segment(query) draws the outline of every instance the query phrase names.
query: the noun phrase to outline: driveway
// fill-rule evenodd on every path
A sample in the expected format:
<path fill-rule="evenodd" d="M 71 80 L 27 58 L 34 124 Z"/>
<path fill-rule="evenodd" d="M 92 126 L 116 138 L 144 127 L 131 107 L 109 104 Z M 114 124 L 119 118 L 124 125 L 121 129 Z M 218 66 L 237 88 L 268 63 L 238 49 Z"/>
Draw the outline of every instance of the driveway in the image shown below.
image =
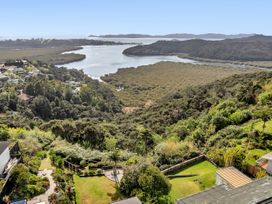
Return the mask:
<path fill-rule="evenodd" d="M 40 195 L 35 197 L 28 201 L 26 202 L 29 204 L 35 204 L 40 202 L 44 202 L 45 204 L 49 204 L 48 197 L 53 194 L 56 186 L 56 184 L 53 179 L 52 175 L 53 171 L 52 170 L 48 170 L 46 169 L 42 171 L 40 171 L 38 172 L 38 176 L 43 177 L 47 177 L 50 183 L 49 189 L 43 194 Z"/>

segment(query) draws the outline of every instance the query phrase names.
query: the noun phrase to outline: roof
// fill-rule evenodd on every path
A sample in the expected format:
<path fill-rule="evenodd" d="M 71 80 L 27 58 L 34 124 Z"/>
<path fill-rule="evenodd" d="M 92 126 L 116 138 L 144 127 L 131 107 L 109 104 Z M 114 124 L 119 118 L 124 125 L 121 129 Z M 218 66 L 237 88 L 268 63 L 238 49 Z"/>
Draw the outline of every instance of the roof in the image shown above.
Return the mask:
<path fill-rule="evenodd" d="M 214 188 L 200 193 L 177 200 L 177 204 L 195 204 L 199 203 L 206 204 L 237 204 L 235 203 L 244 204 L 267 203 L 267 200 L 270 200 L 272 197 L 272 177 L 269 176 L 253 181 L 243 186 L 229 190 L 223 190 L 221 185 Z"/>
<path fill-rule="evenodd" d="M 262 156 L 260 159 L 272 160 L 272 152 L 268 153 Z"/>
<path fill-rule="evenodd" d="M 114 204 L 142 204 L 140 200 L 136 197 L 132 197 L 132 198 L 127 199 L 115 202 L 111 203 Z"/>
<path fill-rule="evenodd" d="M 2 154 L 9 145 L 10 143 L 7 141 L 2 141 L 4 142 L 0 142 L 0 154 Z"/>
<path fill-rule="evenodd" d="M 212 203 L 215 203 L 218 198 L 219 197 L 223 196 L 227 191 L 225 185 L 220 185 L 215 187 L 201 192 L 196 194 L 191 195 L 187 197 L 180 199 L 177 200 L 177 203 L 180 204 L 188 204 L 186 203 L 194 204 L 205 203 L 203 202 L 208 201 Z"/>
<path fill-rule="evenodd" d="M 215 172 L 233 187 L 236 188 L 242 186 L 251 182 L 252 182 L 252 179 L 251 179 L 240 171 L 234 167 L 229 167 L 225 168 L 222 168 L 216 171 L 218 172 Z"/>
<path fill-rule="evenodd" d="M 27 200 L 25 199 L 21 200 L 11 201 L 10 204 L 27 204 Z"/>

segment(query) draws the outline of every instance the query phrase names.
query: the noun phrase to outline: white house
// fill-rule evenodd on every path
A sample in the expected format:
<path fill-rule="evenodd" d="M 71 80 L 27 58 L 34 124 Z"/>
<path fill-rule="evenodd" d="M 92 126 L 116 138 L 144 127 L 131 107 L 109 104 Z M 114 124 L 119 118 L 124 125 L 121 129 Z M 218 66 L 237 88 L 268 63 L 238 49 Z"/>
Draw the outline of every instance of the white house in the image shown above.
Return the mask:
<path fill-rule="evenodd" d="M 0 142 L 0 175 L 2 175 L 7 165 L 11 158 L 10 155 L 9 142 Z"/>
<path fill-rule="evenodd" d="M 258 165 L 264 169 L 268 174 L 272 174 L 272 152 L 271 152 L 269 153 L 268 153 L 264 155 L 256 161 Z"/>

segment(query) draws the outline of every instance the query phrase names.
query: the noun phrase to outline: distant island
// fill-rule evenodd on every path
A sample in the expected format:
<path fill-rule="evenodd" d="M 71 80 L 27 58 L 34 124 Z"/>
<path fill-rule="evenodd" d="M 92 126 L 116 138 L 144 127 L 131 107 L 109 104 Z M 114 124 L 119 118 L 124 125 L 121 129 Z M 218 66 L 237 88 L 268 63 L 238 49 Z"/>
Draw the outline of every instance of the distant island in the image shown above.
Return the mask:
<path fill-rule="evenodd" d="M 233 34 L 229 35 L 223 34 L 214 33 L 198 34 L 179 33 L 174 33 L 176 34 L 157 35 L 139 34 L 116 34 L 98 35 L 99 36 L 93 35 L 89 35 L 89 37 L 111 38 L 178 38 L 197 39 L 231 39 L 249 37 L 257 34 Z"/>
<path fill-rule="evenodd" d="M 235 39 L 215 40 L 211 40 L 193 39 L 184 41 L 174 40 L 169 41 L 164 40 L 158 41 L 152 44 L 148 45 L 140 45 L 129 48 L 123 51 L 123 54 L 127 55 L 142 56 L 169 55 L 178 55 L 176 56 L 184 55 L 192 57 L 221 60 L 246 61 L 272 61 L 272 36 L 256 35 L 248 37 Z"/>

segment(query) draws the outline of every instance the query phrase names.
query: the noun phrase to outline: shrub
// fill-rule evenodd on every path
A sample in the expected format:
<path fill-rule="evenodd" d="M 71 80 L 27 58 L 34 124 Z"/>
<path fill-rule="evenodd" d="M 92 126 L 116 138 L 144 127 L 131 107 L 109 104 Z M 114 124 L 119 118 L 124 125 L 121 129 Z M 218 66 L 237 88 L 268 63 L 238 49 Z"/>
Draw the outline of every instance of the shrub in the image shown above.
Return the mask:
<path fill-rule="evenodd" d="M 144 162 L 140 162 L 142 163 L 138 165 L 133 165 L 125 169 L 123 177 L 120 184 L 119 191 L 125 196 L 131 197 L 132 196 L 137 196 L 145 203 L 156 203 L 161 196 L 167 196 L 171 189 L 171 185 L 167 177 L 161 173 L 159 169 L 155 167 L 150 164 Z"/>
<path fill-rule="evenodd" d="M 103 170 L 101 169 L 97 169 L 95 173 L 97 175 L 102 175 L 103 174 Z"/>
<path fill-rule="evenodd" d="M 252 114 L 249 110 L 245 110 L 241 111 L 242 110 L 237 110 L 237 111 L 230 115 L 229 118 L 233 124 L 238 125 L 243 123 L 251 119 L 252 118 Z"/>
<path fill-rule="evenodd" d="M 91 177 L 91 175 L 95 175 L 96 174 L 95 170 L 91 169 L 89 169 L 88 173 Z"/>
<path fill-rule="evenodd" d="M 260 94 L 259 93 L 258 100 L 261 104 L 262 105 L 267 105 L 271 104 L 272 100 L 272 92 L 264 92 Z"/>

